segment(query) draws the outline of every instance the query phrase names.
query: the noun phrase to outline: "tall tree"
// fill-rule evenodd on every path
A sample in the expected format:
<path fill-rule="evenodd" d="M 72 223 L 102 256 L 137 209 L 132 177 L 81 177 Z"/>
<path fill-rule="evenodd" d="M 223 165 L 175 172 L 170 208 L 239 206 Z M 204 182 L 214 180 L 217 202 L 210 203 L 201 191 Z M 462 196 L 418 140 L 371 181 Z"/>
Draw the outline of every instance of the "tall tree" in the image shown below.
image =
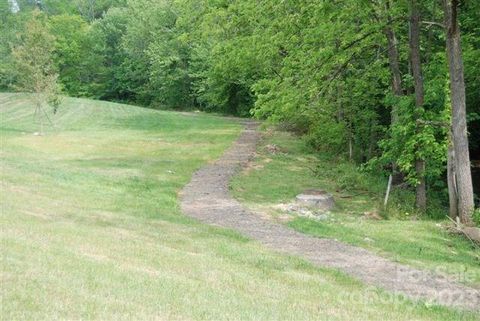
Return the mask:
<path fill-rule="evenodd" d="M 105 59 L 95 51 L 95 39 L 91 37 L 89 25 L 78 15 L 69 15 L 63 14 L 53 16 L 49 18 L 49 32 L 55 37 L 54 46 L 55 49 L 53 59 L 59 73 L 59 80 L 63 86 L 63 90 L 70 95 L 79 96 L 94 96 L 99 81 L 101 81 L 100 76 L 104 71 L 103 60 Z"/>
<path fill-rule="evenodd" d="M 391 75 L 391 79 L 392 93 L 396 100 L 392 103 L 391 118 L 391 122 L 390 127 L 392 128 L 398 124 L 399 113 L 398 108 L 399 99 L 403 96 L 402 79 L 402 74 L 400 68 L 400 63 L 399 46 L 391 13 L 391 5 L 390 0 L 386 0 L 384 4 L 384 11 L 382 15 L 386 17 L 386 22 L 383 31 L 386 37 L 387 43 L 387 54 L 389 63 L 389 67 Z M 392 173 L 397 181 L 403 180 L 403 174 L 398 170 L 398 166 L 395 161 L 392 161 Z M 377 22 L 379 20 L 378 15 L 375 14 Z"/>
<path fill-rule="evenodd" d="M 390 69 L 392 77 L 392 91 L 395 96 L 403 96 L 402 83 L 402 77 L 400 69 L 400 60 L 399 56 L 398 43 L 395 31 L 393 25 L 393 20 L 389 12 L 391 7 L 389 0 L 387 0 L 385 4 L 385 12 L 387 16 L 387 22 L 384 31 L 387 41 L 387 49 L 389 64 Z M 392 111 L 392 123 L 394 123 L 398 115 L 396 115 L 397 111 L 396 112 L 395 107 Z"/>
<path fill-rule="evenodd" d="M 473 224 L 472 219 L 472 215 L 474 208 L 474 201 L 468 142 L 466 115 L 466 103 L 465 90 L 464 71 L 458 19 L 458 0 L 443 0 L 444 7 L 446 35 L 446 47 L 450 79 L 450 90 L 452 114 L 452 137 L 454 153 L 455 167 L 455 177 L 458 199 L 458 214 L 462 223 L 468 225 Z"/>
<path fill-rule="evenodd" d="M 409 39 L 410 49 L 410 54 L 411 66 L 414 80 L 415 98 L 415 104 L 417 109 L 422 109 L 424 104 L 424 87 L 421 63 L 420 42 L 420 9 L 417 0 L 411 0 L 410 27 Z M 418 182 L 416 188 L 416 205 L 417 209 L 423 212 L 426 210 L 426 204 L 427 200 L 426 195 L 425 168 L 425 160 L 419 155 L 420 153 L 421 146 L 417 146 L 417 151 L 415 161 L 415 165 Z"/>

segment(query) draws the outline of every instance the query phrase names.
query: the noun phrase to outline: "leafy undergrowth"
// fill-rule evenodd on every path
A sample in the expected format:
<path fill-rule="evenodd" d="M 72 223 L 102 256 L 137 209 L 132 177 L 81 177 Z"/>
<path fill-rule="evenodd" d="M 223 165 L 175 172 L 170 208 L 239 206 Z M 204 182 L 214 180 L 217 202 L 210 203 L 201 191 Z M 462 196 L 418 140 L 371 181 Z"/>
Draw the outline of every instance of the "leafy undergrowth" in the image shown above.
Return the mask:
<path fill-rule="evenodd" d="M 309 152 L 302 141 L 283 132 L 267 132 L 264 140 L 259 147 L 257 156 L 247 169 L 231 183 L 234 195 L 249 206 L 269 214 L 299 231 L 319 237 L 332 238 L 369 249 L 393 260 L 421 268 L 430 269 L 459 281 L 476 287 L 480 287 L 480 250 L 462 237 L 448 234 L 443 227 L 445 221 L 411 218 L 412 214 L 404 211 L 405 206 L 399 206 L 400 202 L 414 201 L 407 191 L 395 191 L 391 199 L 392 206 L 386 214 L 380 211 L 383 193 L 387 183 L 386 179 L 359 172 L 351 163 L 329 161 L 315 156 Z M 309 188 L 323 189 L 334 195 L 336 206 L 327 219 L 319 220 L 283 213 L 278 208 L 278 204 L 291 202 L 297 194 Z M 271 145 L 275 145 L 279 152 L 271 153 Z M 391 218 L 381 219 L 381 215 Z M 373 212 L 376 219 L 371 219 Z"/>
<path fill-rule="evenodd" d="M 480 208 L 477 208 L 474 213 L 473 216 L 474 221 L 477 226 L 480 227 Z"/>
<path fill-rule="evenodd" d="M 118 104 L 80 99 L 67 99 L 54 119 L 55 129 L 47 127 L 44 136 L 32 135 L 38 128 L 33 122 L 33 108 L 25 95 L 0 94 L 1 180 L 1 319 L 10 320 L 95 319 L 100 320 L 151 320 L 155 319 L 234 320 L 386 320 L 475 320 L 475 316 L 438 307 L 429 307 L 395 299 L 380 291 L 368 288 L 346 276 L 331 270 L 315 268 L 301 259 L 276 254 L 232 232 L 203 225 L 187 218 L 179 212 L 177 193 L 198 167 L 220 155 L 239 133 L 239 125 L 219 118 L 200 114 L 184 114 L 156 111 Z"/>

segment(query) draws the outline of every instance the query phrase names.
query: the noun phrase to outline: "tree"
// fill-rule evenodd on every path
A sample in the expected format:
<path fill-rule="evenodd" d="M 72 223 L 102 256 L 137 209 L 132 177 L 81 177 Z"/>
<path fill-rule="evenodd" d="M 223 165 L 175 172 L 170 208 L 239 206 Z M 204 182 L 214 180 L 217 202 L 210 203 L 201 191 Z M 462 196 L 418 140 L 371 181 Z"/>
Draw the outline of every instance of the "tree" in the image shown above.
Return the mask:
<path fill-rule="evenodd" d="M 411 66 L 414 80 L 415 98 L 415 104 L 417 109 L 422 110 L 424 103 L 424 88 L 421 63 L 420 44 L 420 10 L 416 0 L 411 0 L 410 31 L 409 35 L 410 53 Z M 425 167 L 425 160 L 419 155 L 421 151 L 418 151 L 415 159 L 415 166 L 418 182 L 416 186 L 416 208 L 422 212 L 425 212 L 427 199 L 426 196 Z M 421 149 L 421 145 L 416 148 Z"/>
<path fill-rule="evenodd" d="M 104 91 L 103 86 L 98 83 L 102 82 L 102 75 L 105 73 L 103 63 L 105 58 L 95 50 L 95 42 L 90 32 L 91 28 L 79 15 L 66 14 L 51 16 L 48 22 L 49 32 L 55 37 L 54 46 L 53 59 L 59 74 L 59 80 L 63 86 L 63 90 L 70 95 L 77 96 L 83 96 L 98 97 L 98 91 Z"/>
<path fill-rule="evenodd" d="M 15 33 L 18 28 L 17 20 L 14 13 L 12 13 L 9 3 L 5 1 L 6 2 L 0 2 L 0 90 L 7 89 L 13 80 L 13 73 L 12 71 L 13 67 L 11 53 L 11 43 L 15 38 Z"/>
<path fill-rule="evenodd" d="M 126 0 L 70 0 L 66 2 L 76 7 L 78 13 L 88 21 L 92 21 L 96 19 L 101 17 L 103 13 L 107 12 L 108 8 L 120 6 L 126 6 Z"/>
<path fill-rule="evenodd" d="M 18 90 L 30 93 L 35 106 L 35 115 L 39 121 L 40 127 L 40 132 L 43 132 L 43 126 L 45 119 L 51 123 L 48 113 L 44 106 L 49 105 L 53 106 L 53 113 L 55 113 L 59 105 L 59 87 L 57 83 L 58 75 L 56 72 L 53 60 L 54 42 L 54 38 L 48 31 L 46 24 L 45 17 L 36 9 L 32 14 L 31 18 L 27 21 L 24 32 L 21 36 L 20 43 L 13 48 L 12 52 L 17 74 L 17 79 L 16 86 Z"/>
<path fill-rule="evenodd" d="M 263 118 L 304 136 L 311 149 L 333 157 L 345 157 L 358 164 L 367 163 L 384 174 L 399 172 L 396 180 L 409 190 L 402 210 L 411 212 L 416 202 L 419 212 L 438 216 L 446 206 L 445 171 L 450 179 L 457 170 L 453 160 L 458 144 L 458 133 L 451 134 L 453 144 L 447 161 L 448 131 L 445 125 L 460 108 L 448 108 L 456 99 L 447 100 L 451 92 L 453 98 L 459 91 L 448 90 L 444 31 L 437 22 L 444 13 L 438 1 L 346 0 L 339 1 L 175 0 L 41 0 L 42 12 L 48 16 L 49 31 L 55 37 L 54 66 L 50 69 L 59 73 L 58 81 L 68 94 L 118 101 L 126 101 L 150 107 L 185 108 L 195 107 L 203 110 Z M 460 18 L 462 33 L 465 86 L 466 122 L 471 133 L 469 147 L 480 158 L 480 82 L 477 65 L 480 58 L 480 37 L 478 31 L 480 1 L 464 1 Z M 0 26 L 4 29 L 0 43 L 0 88 L 4 89 L 17 78 L 13 68 L 10 42 L 15 44 L 14 34 L 24 29 L 25 19 L 31 16 L 36 0 L 19 0 L 21 11 L 13 15 L 6 5 L 0 5 Z M 457 190 L 448 179 L 450 191 Z M 429 197 L 427 209 L 426 196 L 427 189 Z"/>
<path fill-rule="evenodd" d="M 102 57 L 103 63 L 102 70 L 103 74 L 101 78 L 100 86 L 98 86 L 98 92 L 96 91 L 91 94 L 102 99 L 118 101 L 125 101 L 132 100 L 133 96 L 129 84 L 130 79 L 125 75 L 123 66 L 126 56 L 122 43 L 123 36 L 125 35 L 128 18 L 127 12 L 125 8 L 112 8 L 107 11 L 102 18 L 97 20 L 91 25 L 90 36 L 92 42 L 94 46 L 92 51 Z"/>
<path fill-rule="evenodd" d="M 458 0 L 443 0 L 444 7 L 446 35 L 446 47 L 450 79 L 450 92 L 452 115 L 452 136 L 454 155 L 454 169 L 458 201 L 458 214 L 462 223 L 469 225 L 473 224 L 472 217 L 474 209 L 474 204 L 472 180 L 469 153 L 466 114 L 466 103 L 464 73 L 458 16 Z"/>
<path fill-rule="evenodd" d="M 187 108 L 194 105 L 191 83 L 190 71 L 191 49 L 191 43 L 186 29 L 179 24 L 178 15 L 181 11 L 170 4 L 159 7 L 159 9 L 156 20 L 162 26 L 155 33 L 155 38 L 148 47 L 147 52 L 150 64 L 150 76 L 149 80 L 154 89 L 156 87 L 155 102 L 167 108 Z"/>

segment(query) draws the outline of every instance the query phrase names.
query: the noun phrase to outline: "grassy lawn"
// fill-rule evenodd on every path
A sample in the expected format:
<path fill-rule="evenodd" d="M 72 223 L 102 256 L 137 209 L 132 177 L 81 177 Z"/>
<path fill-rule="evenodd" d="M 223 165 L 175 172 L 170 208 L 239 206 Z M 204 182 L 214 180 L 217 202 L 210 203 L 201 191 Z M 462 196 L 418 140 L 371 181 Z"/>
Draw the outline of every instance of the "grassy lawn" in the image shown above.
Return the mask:
<path fill-rule="evenodd" d="M 323 160 L 309 153 L 304 143 L 283 132 L 267 132 L 265 139 L 259 147 L 257 156 L 251 166 L 234 180 L 232 187 L 235 196 L 253 208 L 262 211 L 300 231 L 314 236 L 332 238 L 369 249 L 393 260 L 420 268 L 431 269 L 473 286 L 480 287 L 480 251 L 469 242 L 459 237 L 450 235 L 441 226 L 446 222 L 427 220 L 410 220 L 411 213 L 400 213 L 400 218 L 378 220 L 366 219 L 363 213 L 381 208 L 382 192 L 377 190 L 386 188 L 386 180 L 379 182 L 365 174 L 360 174 L 349 164 Z M 276 205 L 292 201 L 297 194 L 308 188 L 317 188 L 326 190 L 334 195 L 337 205 L 326 221 L 292 215 L 277 209 Z M 276 144 L 283 153 L 270 154 L 266 145 Z M 394 195 L 392 207 L 396 207 L 395 202 L 406 201 L 404 195 Z M 317 168 L 317 176 L 312 171 L 313 167 Z M 375 193 L 365 193 L 365 190 L 371 190 Z"/>
<path fill-rule="evenodd" d="M 181 320 L 410 320 L 475 320 L 477 316 L 441 308 L 395 300 L 379 290 L 369 288 L 338 272 L 316 268 L 300 259 L 276 254 L 232 232 L 202 225 L 183 216 L 179 211 L 177 193 L 197 168 L 219 156 L 238 134 L 240 129 L 237 124 L 213 116 L 156 111 L 118 104 L 80 99 L 66 99 L 54 121 L 56 129 L 48 128 L 43 136 L 32 135 L 37 130 L 30 101 L 24 95 L 0 94 L 1 182 L 1 270 L 1 319 L 8 320 L 95 319 L 100 320 Z M 266 196 L 269 190 L 250 176 L 243 176 L 234 186 L 243 186 L 247 179 Z M 290 196 L 301 183 L 291 190 L 256 199 L 262 203 Z M 271 165 L 281 169 L 285 162 L 276 160 Z M 305 177 L 303 170 L 292 169 L 300 178 Z M 244 197 L 251 199 L 253 194 L 248 193 Z"/>

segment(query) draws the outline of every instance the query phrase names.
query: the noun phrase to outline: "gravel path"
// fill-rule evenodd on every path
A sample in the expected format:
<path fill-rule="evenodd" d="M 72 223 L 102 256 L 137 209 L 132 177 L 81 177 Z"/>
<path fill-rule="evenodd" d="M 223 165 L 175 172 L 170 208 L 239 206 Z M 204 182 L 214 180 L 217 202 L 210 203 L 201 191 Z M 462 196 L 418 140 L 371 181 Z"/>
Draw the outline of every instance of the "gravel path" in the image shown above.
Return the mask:
<path fill-rule="evenodd" d="M 480 291 L 460 284 L 429 272 L 416 269 L 395 263 L 376 255 L 369 251 L 333 240 L 316 238 L 295 231 L 279 223 L 275 223 L 252 212 L 244 207 L 229 194 L 229 181 L 241 167 L 245 166 L 254 154 L 260 134 L 256 130 L 257 124 L 245 121 L 245 128 L 241 136 L 220 159 L 202 168 L 194 174 L 189 184 L 185 186 L 180 195 L 182 209 L 185 214 L 208 224 L 234 229 L 274 250 L 302 257 L 318 266 L 336 268 L 372 286 L 377 286 L 396 294 L 401 294 L 415 300 L 419 299 L 448 306 L 471 310 L 480 310 Z"/>

